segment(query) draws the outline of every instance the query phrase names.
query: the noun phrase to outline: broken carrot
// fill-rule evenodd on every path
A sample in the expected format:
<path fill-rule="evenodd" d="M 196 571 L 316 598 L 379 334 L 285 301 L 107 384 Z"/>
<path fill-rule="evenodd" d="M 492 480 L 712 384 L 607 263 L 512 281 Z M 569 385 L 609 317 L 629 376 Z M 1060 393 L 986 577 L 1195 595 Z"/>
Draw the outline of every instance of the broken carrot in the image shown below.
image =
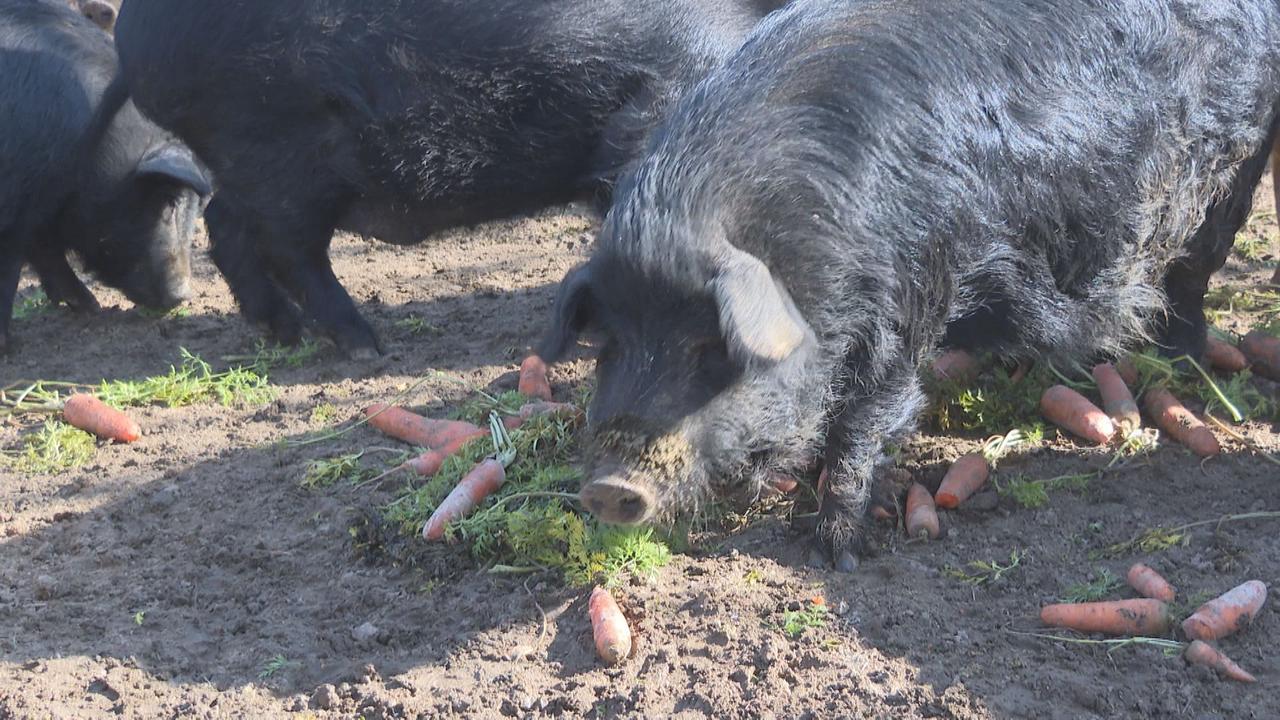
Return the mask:
<path fill-rule="evenodd" d="M 1045 418 L 1059 427 L 1077 436 L 1098 444 L 1106 444 L 1115 433 L 1115 427 L 1110 418 L 1081 394 L 1063 385 L 1056 385 L 1047 389 L 1042 396 L 1040 403 L 1040 409 Z"/>
<path fill-rule="evenodd" d="M 530 355 L 521 364 L 519 373 L 518 392 L 526 396 L 548 401 L 552 401 L 552 393 L 548 378 L 548 368 L 544 361 L 537 355 Z"/>
<path fill-rule="evenodd" d="M 976 358 L 965 350 L 949 350 L 940 354 L 932 363 L 932 369 L 934 374 L 938 379 L 964 383 L 970 382 L 976 378 L 979 370 Z"/>
<path fill-rule="evenodd" d="M 1148 598 L 1093 602 L 1053 604 L 1043 607 L 1040 614 L 1043 624 L 1085 632 L 1093 632 L 1114 635 L 1157 636 L 1166 632 L 1170 622 L 1168 606 L 1164 601 Z"/>
<path fill-rule="evenodd" d="M 1225 372 L 1232 373 L 1240 372 L 1248 367 L 1249 363 L 1246 357 L 1236 346 L 1210 335 L 1207 339 L 1205 353 L 1205 359 L 1211 367 Z"/>
<path fill-rule="evenodd" d="M 1210 457 L 1219 454 L 1220 446 L 1212 431 L 1182 404 L 1166 387 L 1154 387 L 1147 390 L 1144 396 L 1144 404 L 1148 414 L 1152 416 L 1158 426 L 1180 443 L 1200 457 Z"/>
<path fill-rule="evenodd" d="M 490 457 L 476 465 L 453 489 L 445 499 L 436 509 L 423 527 L 422 536 L 428 540 L 437 540 L 442 538 L 447 524 L 467 516 L 487 497 L 498 490 L 505 483 L 506 477 L 504 464 Z"/>
<path fill-rule="evenodd" d="M 1126 578 L 1129 584 L 1134 590 L 1145 597 L 1156 599 L 1169 603 L 1174 601 L 1176 594 L 1174 588 L 1156 571 L 1150 567 L 1141 563 L 1136 563 L 1128 570 Z"/>
<path fill-rule="evenodd" d="M 1201 640 L 1193 640 L 1184 652 L 1184 659 L 1191 664 L 1196 664 L 1211 668 L 1229 679 L 1245 682 L 1256 682 L 1256 678 L 1238 665 L 1215 647 Z"/>
<path fill-rule="evenodd" d="M 417 474 L 423 476 L 434 476 L 441 468 L 446 460 L 458 452 L 465 446 L 473 440 L 490 436 L 488 431 L 477 429 L 474 433 L 460 436 L 441 448 L 429 449 L 420 455 L 405 462 L 404 466 L 412 470 Z"/>
<path fill-rule="evenodd" d="M 606 588 L 596 586 L 590 596 L 588 606 L 592 627 L 594 643 L 599 657 L 608 665 L 617 665 L 629 656 L 632 648 L 631 632 L 626 620 L 615 600 Z"/>
<path fill-rule="evenodd" d="M 1260 330 L 1253 330 L 1244 336 L 1240 344 L 1239 348 L 1251 364 L 1254 373 L 1273 380 L 1280 380 L 1280 339 Z"/>
<path fill-rule="evenodd" d="M 461 437 L 470 436 L 483 431 L 475 425 L 464 421 L 427 418 L 398 407 L 392 407 L 379 403 L 366 408 L 364 412 L 370 425 L 387 435 L 412 444 L 427 448 L 436 449 L 449 445 Z"/>
<path fill-rule="evenodd" d="M 982 452 L 973 452 L 959 458 L 947 471 L 934 497 L 937 507 L 952 509 L 957 507 L 981 488 L 989 477 L 989 465 Z"/>
<path fill-rule="evenodd" d="M 905 522 L 907 534 L 913 538 L 936 539 L 940 534 L 940 524 L 933 498 L 925 487 L 918 483 L 913 483 L 908 491 L 906 503 L 906 518 Z"/>
<path fill-rule="evenodd" d="M 1140 411 L 1136 402 L 1126 383 L 1114 366 L 1109 363 L 1100 363 L 1093 368 L 1092 375 L 1098 388 L 1106 414 L 1116 422 L 1128 434 L 1141 427 Z"/>
<path fill-rule="evenodd" d="M 1240 585 L 1203 605 L 1183 621 L 1182 628 L 1187 637 L 1198 640 L 1216 640 L 1234 633 L 1250 624 L 1265 603 L 1267 592 L 1265 584 L 1257 580 L 1251 580 Z"/>
<path fill-rule="evenodd" d="M 93 434 L 101 438 L 129 444 L 139 439 L 141 434 L 138 424 L 123 412 L 107 405 L 94 395 L 78 393 L 70 396 L 64 403 L 62 412 L 64 420 L 70 425 Z"/>

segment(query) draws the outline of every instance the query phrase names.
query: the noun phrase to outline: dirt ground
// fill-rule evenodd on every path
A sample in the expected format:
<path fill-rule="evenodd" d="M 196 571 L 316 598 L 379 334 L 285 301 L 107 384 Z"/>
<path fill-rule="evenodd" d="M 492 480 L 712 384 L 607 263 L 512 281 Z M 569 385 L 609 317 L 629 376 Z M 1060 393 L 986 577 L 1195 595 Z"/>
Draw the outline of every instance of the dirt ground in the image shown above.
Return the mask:
<path fill-rule="evenodd" d="M 1083 493 L 1059 492 L 1040 510 L 1024 510 L 1007 499 L 943 517 L 949 536 L 931 545 L 908 544 L 886 527 L 876 530 L 880 552 L 852 576 L 807 566 L 807 534 L 768 514 L 742 530 L 708 536 L 661 571 L 654 583 L 625 586 L 621 595 L 639 618 L 637 653 L 619 669 L 603 669 L 594 658 L 583 589 L 566 588 L 552 576 L 513 579 L 481 573 L 460 549 L 441 551 L 452 573 L 437 574 L 357 553 L 348 528 L 388 494 L 344 485 L 313 492 L 298 486 L 308 460 L 381 442 L 365 428 L 323 446 L 283 449 L 275 442 L 319 430 L 312 408 L 332 402 L 345 418 L 438 369 L 461 384 L 436 376 L 410 395 L 408 404 L 447 407 L 470 387 L 511 386 L 514 365 L 540 331 L 558 277 L 586 254 L 592 223 L 570 209 L 452 234 L 410 249 L 342 237 L 333 252 L 337 272 L 386 342 L 389 354 L 373 364 L 353 364 L 327 350 L 301 367 L 274 371 L 278 401 L 245 411 L 211 405 L 137 412 L 148 433 L 134 446 L 100 446 L 91 465 L 60 475 L 0 475 L 0 718 L 702 717 L 743 718 L 1275 718 L 1280 712 L 1280 618 L 1272 602 L 1249 631 L 1223 642 L 1224 649 L 1260 679 L 1255 686 L 1231 685 L 1148 646 L 1116 650 L 1050 641 L 1011 633 L 1038 628 L 1037 609 L 1072 585 L 1143 559 L 1162 569 L 1185 596 L 1218 592 L 1251 578 L 1280 583 L 1280 550 L 1274 521 L 1197 528 L 1186 545 L 1151 555 L 1092 560 L 1089 552 L 1157 525 L 1174 525 L 1256 510 L 1277 511 L 1278 468 L 1231 441 L 1222 457 L 1202 463 L 1172 444 L 1105 477 Z M 33 377 L 87 382 L 162 374 L 185 347 L 209 360 L 252 352 L 257 333 L 239 318 L 226 287 L 203 256 L 187 316 L 146 318 L 119 296 L 97 287 L 106 310 L 91 319 L 56 310 L 15 324 L 19 350 L 0 361 L 0 384 Z M 936 483 L 948 462 L 979 445 L 977 439 L 924 434 L 906 450 L 903 464 L 925 483 Z M 1104 464 L 1106 452 L 1056 441 L 1016 462 L 1018 471 L 1044 478 Z M 820 593 L 833 610 L 831 621 L 793 641 L 776 628 L 781 612 Z M 1007 562 L 1015 550 L 1022 561 L 997 584 L 973 588 L 945 572 L 981 559 Z M 586 378 L 591 366 L 583 361 L 552 370 L 558 393 Z M 1275 258 L 1249 266 L 1234 258 L 1226 276 L 1264 281 Z M 1242 431 L 1267 450 L 1280 449 L 1276 427 L 1253 422 Z M 10 421 L 0 425 L 0 447 L 15 448 L 34 425 Z M 444 331 L 418 335 L 403 321 L 416 316 Z M 1274 220 L 1253 228 L 1274 241 Z"/>

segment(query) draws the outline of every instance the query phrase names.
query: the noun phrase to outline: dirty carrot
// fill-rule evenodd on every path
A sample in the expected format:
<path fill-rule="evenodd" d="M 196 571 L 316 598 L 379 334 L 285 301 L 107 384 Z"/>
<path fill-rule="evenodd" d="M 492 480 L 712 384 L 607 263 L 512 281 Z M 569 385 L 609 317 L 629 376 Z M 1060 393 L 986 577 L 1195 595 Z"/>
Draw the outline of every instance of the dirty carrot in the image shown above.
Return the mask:
<path fill-rule="evenodd" d="M 1130 386 L 1137 384 L 1139 377 L 1136 367 L 1130 357 L 1125 357 L 1116 361 L 1114 364 L 1115 369 L 1127 385 Z"/>
<path fill-rule="evenodd" d="M 618 665 L 630 655 L 632 644 L 631 633 L 628 624 L 619 607 L 609 591 L 597 585 L 591 593 L 589 600 L 589 614 L 591 621 L 594 641 L 598 656 L 608 665 Z"/>
<path fill-rule="evenodd" d="M 769 473 L 764 486 L 761 491 L 761 497 L 768 497 L 781 494 L 789 494 L 795 491 L 798 486 L 797 480 L 789 475 L 782 473 L 773 472 Z"/>
<path fill-rule="evenodd" d="M 950 509 L 956 508 L 984 485 L 989 475 L 989 465 L 982 452 L 974 452 L 961 457 L 948 469 L 934 498 L 938 507 Z"/>
<path fill-rule="evenodd" d="M 906 530 L 908 535 L 913 538 L 921 538 L 936 539 L 940 534 L 940 525 L 933 498 L 925 487 L 918 483 L 913 483 L 908 491 L 906 505 Z"/>
<path fill-rule="evenodd" d="M 1209 457 L 1219 454 L 1220 446 L 1212 431 L 1188 410 L 1179 401 L 1166 387 L 1155 387 L 1147 390 L 1144 396 L 1144 402 L 1147 413 L 1153 417 L 1160 428 L 1200 457 Z"/>
<path fill-rule="evenodd" d="M 447 524 L 464 517 L 472 511 L 487 497 L 498 490 L 504 483 L 506 479 L 505 467 L 498 460 L 489 458 L 476 465 L 454 488 L 432 514 L 423 528 L 422 535 L 427 540 L 437 540 L 442 538 Z"/>
<path fill-rule="evenodd" d="M 552 393 L 548 379 L 548 370 L 544 361 L 536 355 L 531 355 L 522 362 L 519 373 L 518 391 L 525 396 L 536 398 L 546 401 L 552 401 Z"/>
<path fill-rule="evenodd" d="M 1167 631 L 1170 619 L 1167 603 L 1159 600 L 1147 598 L 1079 603 L 1051 604 L 1042 608 L 1040 615 L 1043 624 L 1085 632 L 1093 632 L 1116 635 L 1159 636 Z"/>
<path fill-rule="evenodd" d="M 1141 563 L 1136 563 L 1128 570 L 1127 579 L 1130 586 L 1144 597 L 1156 599 L 1169 603 L 1174 601 L 1176 594 L 1174 588 L 1157 572 L 1148 566 Z"/>
<path fill-rule="evenodd" d="M 1194 639 L 1184 652 L 1184 659 L 1191 664 L 1198 664 L 1215 670 L 1227 678 L 1243 682 L 1256 682 L 1256 678 L 1238 665 L 1220 651 L 1204 641 Z"/>
<path fill-rule="evenodd" d="M 1250 362 L 1254 373 L 1273 380 L 1280 380 L 1280 339 L 1257 329 L 1246 334 L 1242 340 L 1239 348 Z"/>
<path fill-rule="evenodd" d="M 1063 385 L 1056 385 L 1047 389 L 1042 396 L 1040 403 L 1040 409 L 1045 418 L 1059 427 L 1096 444 L 1105 444 L 1115 434 L 1115 428 L 1110 418 L 1085 397 L 1077 392 Z"/>
<path fill-rule="evenodd" d="M 1100 363 L 1093 368 L 1092 374 L 1102 399 L 1104 410 L 1127 434 L 1141 427 L 1140 411 L 1134 398 L 1124 380 L 1114 366 L 1109 363 Z"/>
<path fill-rule="evenodd" d="M 963 350 L 948 350 L 939 355 L 933 362 L 932 369 L 935 376 L 941 380 L 949 380 L 962 383 L 970 382 L 976 378 L 979 370 L 976 358 L 971 354 Z"/>
<path fill-rule="evenodd" d="M 62 410 L 64 420 L 72 426 L 91 433 L 101 438 L 126 443 L 130 443 L 139 439 L 141 434 L 139 426 L 123 412 L 108 406 L 95 396 L 81 393 L 71 395 L 65 402 Z"/>
<path fill-rule="evenodd" d="M 423 476 L 434 476 L 441 468 L 446 460 L 459 451 L 472 440 L 489 436 L 489 432 L 477 429 L 473 434 L 460 436 L 441 448 L 430 449 L 418 456 L 407 461 L 404 466 Z"/>
<path fill-rule="evenodd" d="M 1265 602 L 1267 591 L 1265 584 L 1257 580 L 1251 580 L 1240 585 L 1201 606 L 1182 623 L 1182 628 L 1187 637 L 1198 640 L 1216 640 L 1234 633 L 1250 624 Z"/>
<path fill-rule="evenodd" d="M 441 448 L 464 436 L 473 435 L 482 430 L 473 424 L 463 421 L 427 418 L 398 407 L 392 407 L 379 403 L 366 408 L 364 412 L 371 426 L 390 436 L 406 442 L 428 448 Z"/>
<path fill-rule="evenodd" d="M 1233 345 L 1210 335 L 1207 339 L 1205 354 L 1205 358 L 1211 367 L 1225 372 L 1232 373 L 1240 372 L 1248 367 L 1249 363 L 1244 354 Z"/>

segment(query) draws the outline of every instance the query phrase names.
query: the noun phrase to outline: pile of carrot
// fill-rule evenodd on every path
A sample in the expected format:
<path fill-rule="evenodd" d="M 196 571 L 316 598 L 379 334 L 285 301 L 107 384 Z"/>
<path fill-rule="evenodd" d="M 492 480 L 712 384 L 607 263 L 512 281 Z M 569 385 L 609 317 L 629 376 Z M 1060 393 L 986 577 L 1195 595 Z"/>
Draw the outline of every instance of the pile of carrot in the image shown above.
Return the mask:
<path fill-rule="evenodd" d="M 1143 597 L 1122 600 L 1046 605 L 1040 612 L 1043 624 L 1084 632 L 1124 636 L 1158 636 L 1166 633 L 1170 626 L 1169 604 L 1177 597 L 1174 588 L 1154 569 L 1140 563 L 1132 566 L 1127 573 L 1127 581 Z M 1203 665 L 1219 672 L 1226 678 L 1253 683 L 1254 677 L 1209 643 L 1239 631 L 1250 624 L 1266 602 L 1266 585 L 1253 579 L 1204 604 L 1181 623 L 1182 632 L 1190 641 L 1182 654 L 1189 663 Z"/>

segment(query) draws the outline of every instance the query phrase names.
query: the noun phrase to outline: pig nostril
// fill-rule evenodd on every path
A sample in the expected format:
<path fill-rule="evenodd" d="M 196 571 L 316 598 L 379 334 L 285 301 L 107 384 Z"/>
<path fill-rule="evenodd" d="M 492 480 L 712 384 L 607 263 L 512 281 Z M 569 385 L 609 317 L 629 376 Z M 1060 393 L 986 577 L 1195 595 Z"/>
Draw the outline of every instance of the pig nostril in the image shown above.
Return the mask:
<path fill-rule="evenodd" d="M 584 486 L 580 494 L 581 501 L 591 513 L 607 523 L 636 524 L 646 521 L 652 514 L 655 504 L 653 493 L 645 486 L 615 477 L 607 477 L 599 480 L 594 480 Z"/>
<path fill-rule="evenodd" d="M 647 506 L 641 498 L 637 497 L 623 497 L 619 503 L 619 518 L 626 522 L 635 522 L 647 513 Z"/>

